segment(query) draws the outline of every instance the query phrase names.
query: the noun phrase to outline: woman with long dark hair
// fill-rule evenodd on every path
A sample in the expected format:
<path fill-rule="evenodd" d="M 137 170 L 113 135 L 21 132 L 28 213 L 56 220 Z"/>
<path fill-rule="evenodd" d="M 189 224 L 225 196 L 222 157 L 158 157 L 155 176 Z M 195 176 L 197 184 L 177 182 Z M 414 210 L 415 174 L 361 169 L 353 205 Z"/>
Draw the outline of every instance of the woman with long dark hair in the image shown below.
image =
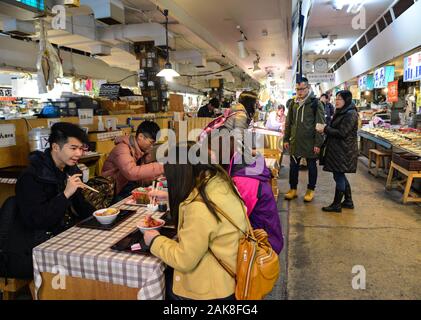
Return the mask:
<path fill-rule="evenodd" d="M 229 176 L 221 166 L 203 163 L 193 164 L 188 157 L 179 157 L 188 154 L 194 143 L 186 143 L 175 146 L 169 153 L 175 155 L 175 163 L 164 163 L 164 170 L 168 183 L 168 193 L 171 212 L 177 224 L 178 240 L 176 241 L 160 235 L 158 231 L 148 231 L 144 233 L 145 243 L 149 246 L 152 253 L 174 269 L 170 291 L 168 296 L 178 299 L 234 299 L 235 281 L 227 271 L 223 269 L 214 256 L 209 251 L 209 247 L 216 257 L 228 265 L 232 270 L 236 270 L 236 263 L 239 240 L 243 234 L 219 213 L 222 211 L 231 218 L 240 229 L 245 231 L 247 227 L 245 207 Z M 187 163 L 182 163 L 181 159 L 187 159 Z"/>
<path fill-rule="evenodd" d="M 328 212 L 341 212 L 343 208 L 354 209 L 352 197 L 351 187 L 345 173 L 355 173 L 357 169 L 358 155 L 357 133 L 358 129 L 358 114 L 355 106 L 352 101 L 352 92 L 345 90 L 337 93 L 336 98 L 336 110 L 330 125 L 317 126 L 316 130 L 321 133 L 324 132 L 327 136 L 325 152 L 323 157 L 324 165 L 324 171 L 332 172 L 336 185 L 335 195 L 333 203 L 327 207 L 323 207 L 322 210 Z M 344 203 L 341 201 L 345 197 Z"/>

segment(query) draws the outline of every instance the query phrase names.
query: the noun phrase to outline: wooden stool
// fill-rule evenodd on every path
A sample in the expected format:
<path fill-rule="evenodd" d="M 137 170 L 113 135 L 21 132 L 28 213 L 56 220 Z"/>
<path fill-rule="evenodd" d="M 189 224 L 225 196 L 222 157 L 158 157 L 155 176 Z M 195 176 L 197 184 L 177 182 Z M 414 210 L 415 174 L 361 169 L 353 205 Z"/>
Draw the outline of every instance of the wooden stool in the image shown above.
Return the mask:
<path fill-rule="evenodd" d="M 391 158 L 391 153 L 382 151 L 375 149 L 370 149 L 369 152 L 368 159 L 368 163 L 369 173 L 373 174 L 376 177 L 378 177 L 380 167 L 381 168 L 386 169 L 385 158 Z M 375 168 L 375 173 L 373 173 L 371 169 L 372 165 L 371 164 L 375 159 L 375 165 L 374 170 Z"/>
<path fill-rule="evenodd" d="M 6 278 L 1 278 L 0 276 L 0 292 L 2 292 L 3 296 L 3 300 L 9 300 L 13 299 L 15 294 L 21 289 L 26 286 L 30 284 L 32 281 L 31 279 L 27 280 L 28 279 L 22 279 Z"/>
<path fill-rule="evenodd" d="M 396 164 L 392 160 L 389 173 L 386 185 L 386 189 L 390 190 L 393 188 L 392 183 L 393 176 L 394 174 L 394 170 L 396 170 L 407 177 L 407 178 L 402 181 L 397 183 L 397 187 L 401 187 L 404 189 L 403 198 L 403 203 L 405 204 L 409 202 L 421 202 L 421 197 L 419 197 L 414 193 L 411 192 L 411 188 L 413 180 L 417 178 L 421 178 L 421 171 L 409 171 Z"/>

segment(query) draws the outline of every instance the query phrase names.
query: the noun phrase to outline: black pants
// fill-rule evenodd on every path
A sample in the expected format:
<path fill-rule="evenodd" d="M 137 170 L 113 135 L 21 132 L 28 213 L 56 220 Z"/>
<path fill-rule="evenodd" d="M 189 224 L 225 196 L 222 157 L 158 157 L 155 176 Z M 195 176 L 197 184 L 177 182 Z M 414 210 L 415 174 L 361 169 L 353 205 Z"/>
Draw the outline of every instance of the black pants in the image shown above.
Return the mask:
<path fill-rule="evenodd" d="M 290 159 L 290 168 L 289 181 L 291 189 L 297 189 L 298 184 L 299 170 L 299 165 L 301 158 L 296 158 L 298 157 L 291 156 Z M 318 175 L 317 166 L 317 159 L 310 159 L 306 158 L 308 170 L 309 178 L 308 189 L 313 190 L 315 190 L 316 185 L 317 181 L 317 173 Z"/>
<path fill-rule="evenodd" d="M 345 192 L 346 188 L 346 185 L 350 183 L 348 181 L 345 174 L 346 173 L 339 172 L 333 172 L 334 179 L 336 183 L 336 189 L 340 191 Z"/>
<path fill-rule="evenodd" d="M 168 266 L 167 267 L 165 271 L 165 276 L 166 296 L 165 300 L 194 300 L 188 298 L 182 297 L 175 294 L 174 293 L 172 289 L 173 285 L 173 279 L 174 269 Z M 234 294 L 225 298 L 217 299 L 215 299 L 216 301 L 221 300 L 236 300 Z"/>

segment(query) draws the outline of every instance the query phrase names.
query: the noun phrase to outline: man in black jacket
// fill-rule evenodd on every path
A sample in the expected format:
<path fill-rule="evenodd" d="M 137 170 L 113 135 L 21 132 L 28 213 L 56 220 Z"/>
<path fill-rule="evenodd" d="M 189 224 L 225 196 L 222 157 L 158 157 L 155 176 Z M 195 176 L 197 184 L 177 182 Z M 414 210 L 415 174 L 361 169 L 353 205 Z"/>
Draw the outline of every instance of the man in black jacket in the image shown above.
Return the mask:
<path fill-rule="evenodd" d="M 209 102 L 209 103 L 201 107 L 198 111 L 197 117 L 208 117 L 212 118 L 215 117 L 215 109 L 218 109 L 220 105 L 219 100 L 216 98 L 212 98 Z"/>
<path fill-rule="evenodd" d="M 53 125 L 49 139 L 50 148 L 46 149 L 45 152 L 36 151 L 30 154 L 29 159 L 30 164 L 18 179 L 16 187 L 17 215 L 10 231 L 8 247 L 9 257 L 8 267 L 10 276 L 28 278 L 32 277 L 32 249 L 36 246 L 71 227 L 78 221 L 93 213 L 94 208 L 86 202 L 81 192 L 84 186 L 80 178 L 81 173 L 76 164 L 83 154 L 88 139 L 86 133 L 77 125 L 61 122 Z"/>

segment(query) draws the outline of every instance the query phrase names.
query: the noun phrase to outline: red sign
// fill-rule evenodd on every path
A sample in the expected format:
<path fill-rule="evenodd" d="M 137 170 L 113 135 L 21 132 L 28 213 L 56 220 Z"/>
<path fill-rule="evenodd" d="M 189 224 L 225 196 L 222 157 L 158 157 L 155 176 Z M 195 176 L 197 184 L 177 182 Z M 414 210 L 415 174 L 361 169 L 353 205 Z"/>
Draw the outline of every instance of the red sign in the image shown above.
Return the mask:
<path fill-rule="evenodd" d="M 388 94 L 387 101 L 390 102 L 398 102 L 398 93 L 399 95 L 398 88 L 398 81 L 388 82 Z"/>

